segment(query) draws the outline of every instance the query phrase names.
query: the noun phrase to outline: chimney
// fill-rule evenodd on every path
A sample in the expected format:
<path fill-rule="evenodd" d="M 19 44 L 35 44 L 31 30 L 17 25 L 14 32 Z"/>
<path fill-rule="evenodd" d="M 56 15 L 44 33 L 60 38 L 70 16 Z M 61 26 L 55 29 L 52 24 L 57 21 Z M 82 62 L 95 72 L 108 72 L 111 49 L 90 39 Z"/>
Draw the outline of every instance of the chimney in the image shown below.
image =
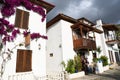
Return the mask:
<path fill-rule="evenodd" d="M 102 30 L 103 32 L 102 24 L 102 20 L 97 20 L 96 23 L 96 28 Z"/>

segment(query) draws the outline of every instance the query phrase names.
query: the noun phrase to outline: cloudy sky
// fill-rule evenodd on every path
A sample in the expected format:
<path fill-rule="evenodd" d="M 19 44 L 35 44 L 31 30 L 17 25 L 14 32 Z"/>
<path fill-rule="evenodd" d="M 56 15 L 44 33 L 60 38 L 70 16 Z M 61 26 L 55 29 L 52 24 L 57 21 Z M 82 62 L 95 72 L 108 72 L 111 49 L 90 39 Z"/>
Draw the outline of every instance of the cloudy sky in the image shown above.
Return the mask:
<path fill-rule="evenodd" d="M 56 16 L 57 14 L 62 13 L 66 15 L 70 16 L 76 19 L 83 17 L 85 17 L 90 20 L 93 21 L 98 20 L 96 19 L 101 19 L 104 21 L 102 22 L 109 23 L 113 23 L 120 24 L 120 0 L 45 0 L 45 1 L 55 5 L 55 8 L 49 12 L 47 16 L 48 18 L 48 20 L 46 21 L 48 21 Z"/>

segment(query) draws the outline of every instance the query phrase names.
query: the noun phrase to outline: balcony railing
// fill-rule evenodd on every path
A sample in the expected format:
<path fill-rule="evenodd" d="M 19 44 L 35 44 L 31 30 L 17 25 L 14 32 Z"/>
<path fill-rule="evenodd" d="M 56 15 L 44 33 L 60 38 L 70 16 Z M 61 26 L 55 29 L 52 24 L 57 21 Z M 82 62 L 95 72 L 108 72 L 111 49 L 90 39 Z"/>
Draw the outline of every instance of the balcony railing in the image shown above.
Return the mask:
<path fill-rule="evenodd" d="M 78 38 L 80 39 L 73 40 L 74 50 L 84 49 L 95 50 L 96 48 L 96 44 L 94 40 L 83 38 Z"/>
<path fill-rule="evenodd" d="M 115 36 L 111 35 L 106 38 L 106 43 L 109 44 L 114 44 L 118 43 L 118 41 Z"/>

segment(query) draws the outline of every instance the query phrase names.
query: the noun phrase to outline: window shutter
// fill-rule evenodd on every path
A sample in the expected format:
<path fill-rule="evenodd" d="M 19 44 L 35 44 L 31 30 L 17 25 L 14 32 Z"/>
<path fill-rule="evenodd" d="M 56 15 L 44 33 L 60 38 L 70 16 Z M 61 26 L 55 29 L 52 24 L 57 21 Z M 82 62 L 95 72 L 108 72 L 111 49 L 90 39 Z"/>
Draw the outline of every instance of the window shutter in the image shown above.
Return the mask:
<path fill-rule="evenodd" d="M 17 50 L 17 61 L 16 68 L 16 72 L 23 72 L 23 66 L 24 54 L 22 50 Z"/>
<path fill-rule="evenodd" d="M 15 27 L 16 27 L 20 28 L 22 23 L 22 15 L 23 11 L 19 9 L 16 9 L 16 13 L 15 22 Z"/>
<path fill-rule="evenodd" d="M 32 51 L 30 50 L 24 50 L 18 49 L 17 54 L 17 61 L 16 68 L 16 72 L 25 72 L 33 70 L 32 69 L 31 65 L 32 67 Z"/>
<path fill-rule="evenodd" d="M 28 29 L 29 17 L 29 12 L 18 9 L 16 9 L 16 13 L 15 22 L 15 27 L 21 28 L 24 29 Z"/>
<path fill-rule="evenodd" d="M 28 29 L 29 17 L 29 12 L 24 11 L 24 14 L 22 22 L 22 28 L 24 29 Z"/>
<path fill-rule="evenodd" d="M 27 50 L 26 53 L 27 57 L 26 55 L 26 61 L 25 59 L 26 63 L 26 66 L 25 67 L 26 71 L 31 71 L 32 70 L 31 66 L 32 68 L 32 56 L 31 58 L 32 54 L 32 51 L 31 50 Z"/>
<path fill-rule="evenodd" d="M 31 45 L 30 44 L 30 34 L 29 34 L 25 36 L 25 46 Z"/>

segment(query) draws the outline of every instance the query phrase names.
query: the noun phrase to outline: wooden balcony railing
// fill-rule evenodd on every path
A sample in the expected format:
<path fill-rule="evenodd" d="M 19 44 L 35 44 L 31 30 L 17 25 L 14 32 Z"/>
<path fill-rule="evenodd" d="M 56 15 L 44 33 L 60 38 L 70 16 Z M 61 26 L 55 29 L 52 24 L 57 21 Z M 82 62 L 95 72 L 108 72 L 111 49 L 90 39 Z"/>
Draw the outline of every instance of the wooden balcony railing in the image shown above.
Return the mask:
<path fill-rule="evenodd" d="M 95 50 L 96 48 L 96 44 L 94 40 L 87 39 L 83 38 L 80 38 L 76 40 L 73 40 L 74 50 L 86 49 L 89 50 L 87 49 L 91 50 Z"/>
<path fill-rule="evenodd" d="M 106 43 L 112 45 L 110 44 L 115 44 L 119 42 L 115 36 L 108 36 L 106 39 Z"/>

